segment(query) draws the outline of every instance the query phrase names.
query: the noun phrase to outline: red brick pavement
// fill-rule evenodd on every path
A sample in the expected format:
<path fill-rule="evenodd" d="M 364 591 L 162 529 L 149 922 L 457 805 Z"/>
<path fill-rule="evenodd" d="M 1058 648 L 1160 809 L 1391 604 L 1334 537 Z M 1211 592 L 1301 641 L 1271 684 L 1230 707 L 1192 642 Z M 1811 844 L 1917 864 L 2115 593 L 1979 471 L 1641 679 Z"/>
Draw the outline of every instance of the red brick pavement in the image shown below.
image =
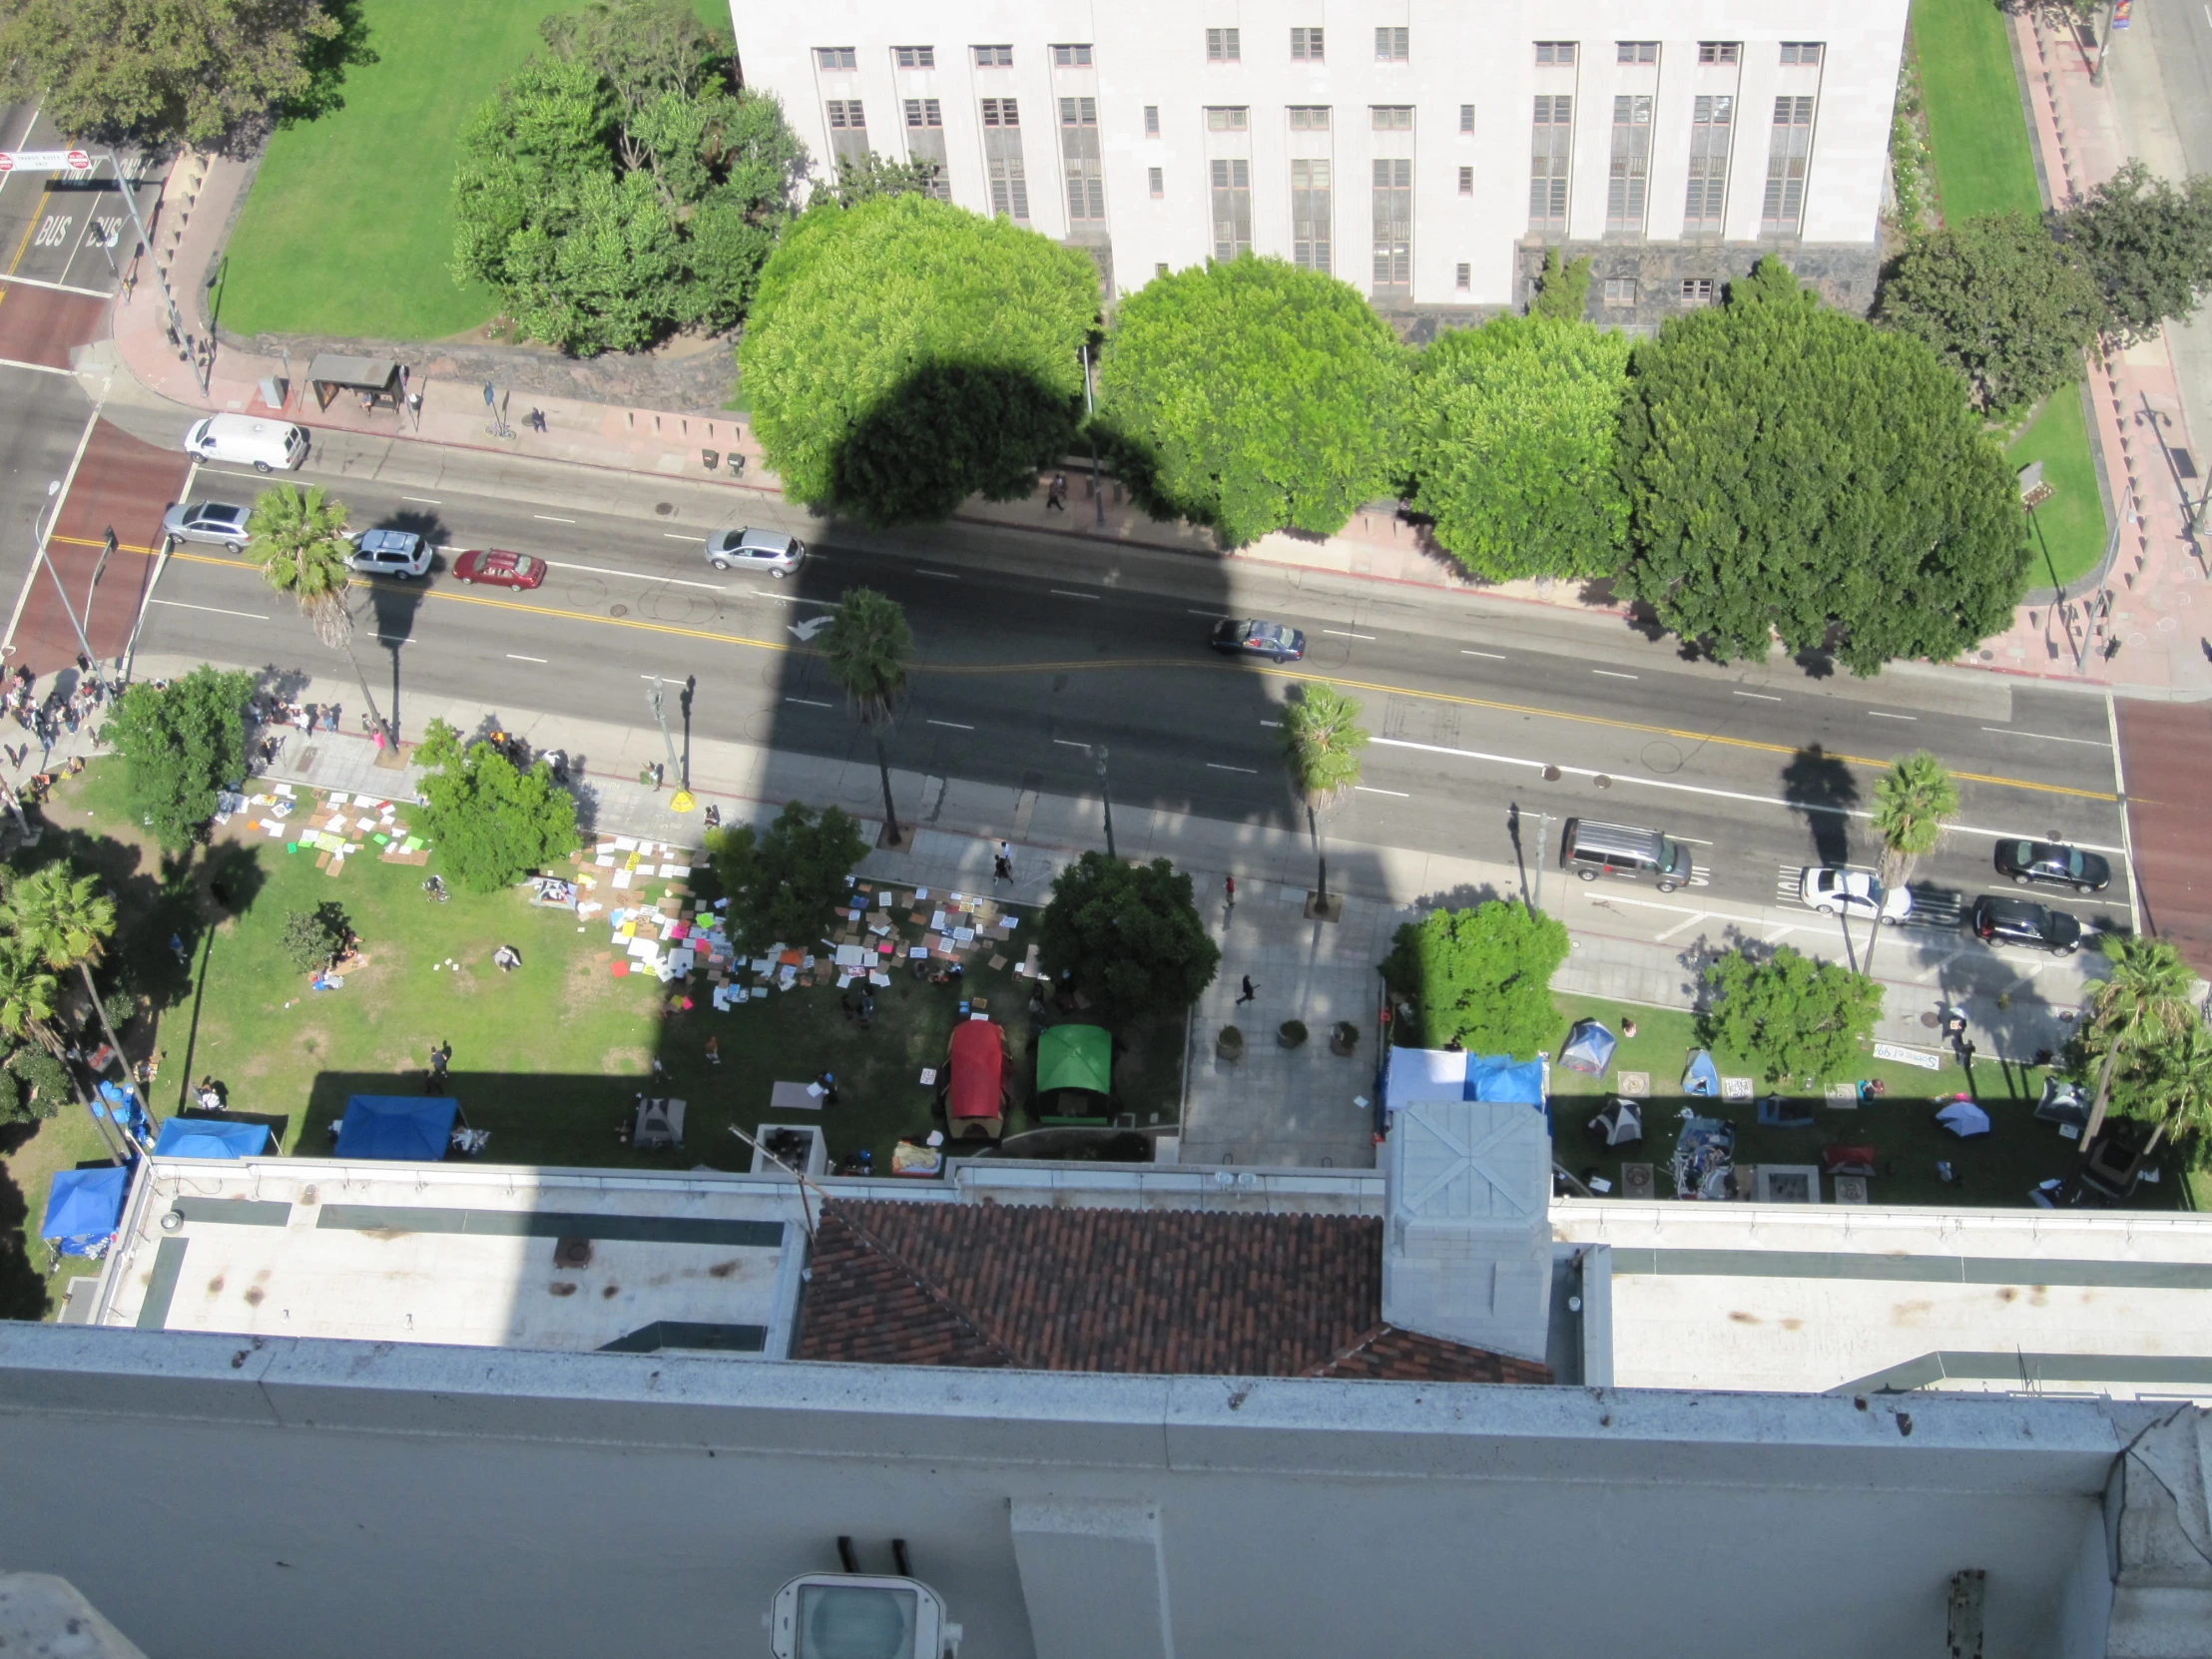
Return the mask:
<path fill-rule="evenodd" d="M 15 282 L 0 283 L 0 358 L 64 369 L 71 368 L 70 350 L 105 333 L 108 300 Z"/>
<path fill-rule="evenodd" d="M 2212 704 L 2184 704 L 2121 700 L 2116 705 L 2122 756 L 2129 792 L 2128 819 L 2145 930 L 2173 942 L 2198 971 L 2212 976 Z"/>
<path fill-rule="evenodd" d="M 87 635 L 95 656 L 113 661 L 122 653 L 132 633 L 154 572 L 163 511 L 182 491 L 190 462 L 183 453 L 147 445 L 104 421 L 97 422 L 48 540 L 48 556 L 81 623 L 85 618 L 88 589 L 92 599 Z M 40 675 L 74 662 L 80 648 L 50 573 L 37 571 L 15 631 L 11 665 L 26 664 Z M 112 527 L 118 536 L 119 551 L 101 567 L 106 531 Z"/>

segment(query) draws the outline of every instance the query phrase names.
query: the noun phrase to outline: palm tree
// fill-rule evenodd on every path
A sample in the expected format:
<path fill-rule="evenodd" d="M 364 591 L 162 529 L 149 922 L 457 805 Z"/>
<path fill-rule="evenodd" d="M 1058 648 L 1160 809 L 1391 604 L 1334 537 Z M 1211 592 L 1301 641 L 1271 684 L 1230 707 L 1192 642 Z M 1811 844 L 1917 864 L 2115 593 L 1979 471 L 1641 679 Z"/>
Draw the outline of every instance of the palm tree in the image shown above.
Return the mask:
<path fill-rule="evenodd" d="M 342 503 L 326 498 L 323 488 L 280 485 L 261 492 L 248 521 L 252 556 L 260 562 L 267 583 L 275 592 L 291 596 L 323 644 L 346 655 L 371 715 L 389 743 L 396 746 L 397 734 L 383 720 L 352 646 L 353 620 L 348 601 L 351 578 L 344 529 L 346 510 Z"/>
<path fill-rule="evenodd" d="M 2105 935 L 2099 945 L 2112 970 L 2093 993 L 2089 1038 L 2103 1049 L 2096 1091 L 2082 1143 L 2085 1149 L 2101 1127 L 2108 1108 L 2114 1070 L 2123 1050 L 2136 1049 L 2159 1033 L 2176 1032 L 2199 1023 L 2191 999 L 2195 976 L 2174 946 L 2165 940 L 2132 935 Z"/>
<path fill-rule="evenodd" d="M 114 900 L 100 891 L 97 876 L 74 876 L 66 863 L 54 862 L 15 882 L 7 902 L 18 940 L 49 968 L 59 973 L 75 966 L 113 1054 L 123 1062 L 123 1051 L 95 986 L 91 969 L 104 955 L 105 944 L 115 930 Z"/>
<path fill-rule="evenodd" d="M 1947 823 L 1956 815 L 1959 805 L 1957 789 L 1946 768 L 1935 755 L 1925 750 L 1898 759 L 1874 788 L 1870 824 L 1884 845 L 1878 866 L 1878 880 L 1885 891 L 1908 881 L 1919 858 L 1936 847 Z M 1864 970 L 1871 976 L 1873 957 L 1880 933 L 1879 919 L 1870 934 Z"/>
<path fill-rule="evenodd" d="M 2156 1124 L 2143 1152 L 2146 1159 L 2169 1131 L 2212 1130 L 2212 1033 L 2200 1020 L 2195 1020 L 2156 1041 L 2147 1054 L 2149 1064 L 2143 1094 L 2157 1112 Z"/>
<path fill-rule="evenodd" d="M 1357 784 L 1361 771 L 1361 754 L 1371 737 L 1357 722 L 1362 706 L 1326 682 L 1303 682 L 1284 709 L 1283 744 L 1292 779 L 1303 800 L 1319 861 L 1319 879 L 1314 913 L 1325 916 L 1329 910 L 1326 851 L 1319 833 L 1318 812 Z"/>
<path fill-rule="evenodd" d="M 886 819 L 886 843 L 894 847 L 902 843 L 888 773 L 884 731 L 906 686 L 906 660 L 914 644 L 901 606 L 878 591 L 864 587 L 847 590 L 819 640 L 830 675 L 855 704 L 861 720 L 875 741 Z"/>
<path fill-rule="evenodd" d="M 91 1107 L 74 1072 L 69 1069 L 61 1043 L 53 1029 L 57 983 L 39 952 L 21 937 L 0 934 L 0 1033 L 19 1040 L 36 1042 L 59 1062 L 80 1105 L 86 1108 L 114 1163 L 126 1161 L 111 1133 L 109 1121 Z"/>

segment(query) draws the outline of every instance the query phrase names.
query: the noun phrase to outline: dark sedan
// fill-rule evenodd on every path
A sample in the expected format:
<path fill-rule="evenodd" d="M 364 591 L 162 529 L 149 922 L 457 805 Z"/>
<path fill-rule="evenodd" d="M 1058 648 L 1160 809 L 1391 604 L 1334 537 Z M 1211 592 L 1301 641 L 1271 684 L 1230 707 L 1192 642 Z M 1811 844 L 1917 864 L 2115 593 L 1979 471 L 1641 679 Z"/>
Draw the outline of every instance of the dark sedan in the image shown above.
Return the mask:
<path fill-rule="evenodd" d="M 2047 951 L 2060 956 L 2071 955 L 2078 947 L 2083 929 L 2075 916 L 2028 899 L 1999 895 L 1983 895 L 1975 901 L 1971 914 L 1972 929 L 1978 937 L 1991 944 L 2013 944 Z"/>
<path fill-rule="evenodd" d="M 1224 619 L 1214 626 L 1210 643 L 1215 650 L 1238 657 L 1267 659 L 1278 663 L 1303 659 L 1307 640 L 1302 631 L 1269 621 Z"/>
<path fill-rule="evenodd" d="M 2109 884 L 2111 871 L 2106 858 L 2063 843 L 2010 839 L 1997 841 L 1994 860 L 1996 871 L 2023 886 L 2039 883 L 2066 886 L 2085 893 L 2104 890 Z"/>

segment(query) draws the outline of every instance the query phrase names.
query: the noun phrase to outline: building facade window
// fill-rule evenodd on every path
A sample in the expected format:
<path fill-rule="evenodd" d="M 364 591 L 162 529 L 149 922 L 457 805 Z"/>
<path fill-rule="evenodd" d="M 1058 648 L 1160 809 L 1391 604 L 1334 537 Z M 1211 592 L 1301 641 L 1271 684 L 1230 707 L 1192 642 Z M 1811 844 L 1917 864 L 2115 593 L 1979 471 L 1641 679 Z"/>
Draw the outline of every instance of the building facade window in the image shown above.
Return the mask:
<path fill-rule="evenodd" d="M 1413 108 L 1409 106 L 1372 106 L 1372 126 L 1374 131 L 1411 131 L 1413 124 Z"/>
<path fill-rule="evenodd" d="M 1252 250 L 1250 162 L 1240 159 L 1217 159 L 1210 163 L 1212 217 L 1215 259 L 1226 262 Z"/>
<path fill-rule="evenodd" d="M 1467 291 L 1471 289 L 1471 263 L 1458 263 L 1455 268 L 1455 288 L 1460 291 Z"/>
<path fill-rule="evenodd" d="M 1329 107 L 1293 106 L 1288 109 L 1289 128 L 1293 131 L 1328 131 L 1331 127 L 1331 111 Z"/>
<path fill-rule="evenodd" d="M 1205 31 L 1208 62 L 1233 63 L 1241 61 L 1241 31 L 1237 28 L 1210 28 Z"/>
<path fill-rule="evenodd" d="M 1166 277 L 1171 271 L 1167 262 L 1157 262 L 1155 268 L 1155 274 L 1157 277 Z"/>
<path fill-rule="evenodd" d="M 1780 50 L 1780 62 L 1784 65 L 1818 66 L 1822 60 L 1823 44 L 1816 42 L 1782 42 Z"/>
<path fill-rule="evenodd" d="M 1715 283 L 1713 278 L 1683 278 L 1680 283 L 1680 299 L 1683 304 L 1692 306 L 1712 304 L 1714 295 Z"/>
<path fill-rule="evenodd" d="M 1604 304 L 1611 307 L 1633 306 L 1636 296 L 1636 278 L 1614 276 L 1604 278 L 1602 293 Z"/>
<path fill-rule="evenodd" d="M 1404 63 L 1409 61 L 1409 27 L 1377 26 L 1375 33 L 1377 62 Z"/>
<path fill-rule="evenodd" d="M 1063 155 L 1070 223 L 1103 224 L 1106 217 L 1099 131 L 1095 98 L 1066 98 L 1059 99 Z"/>
<path fill-rule="evenodd" d="M 930 69 L 934 67 L 933 46 L 901 46 L 893 48 L 896 67 L 907 69 Z"/>
<path fill-rule="evenodd" d="M 1462 104 L 1459 108 L 1459 121 L 1458 130 L 1461 135 L 1472 135 L 1475 130 L 1475 106 L 1471 104 Z"/>
<path fill-rule="evenodd" d="M 977 45 L 972 48 L 974 62 L 977 67 L 1011 67 L 1013 62 L 1011 45 Z"/>
<path fill-rule="evenodd" d="M 1332 165 L 1328 160 L 1294 159 L 1291 163 L 1293 247 L 1293 263 L 1300 268 L 1326 273 L 1332 272 Z"/>
<path fill-rule="evenodd" d="M 1093 65 L 1092 48 L 1090 44 L 1052 45 L 1053 64 L 1058 67 L 1089 67 Z"/>
<path fill-rule="evenodd" d="M 1159 107 L 1149 105 L 1143 107 L 1144 133 L 1147 138 L 1158 138 L 1161 132 Z"/>
<path fill-rule="evenodd" d="M 911 161 L 931 163 L 935 171 L 927 187 L 927 193 L 941 200 L 950 200 L 945 142 L 940 102 L 935 99 L 908 99 L 903 101 L 908 155 Z"/>
<path fill-rule="evenodd" d="M 1470 197 L 1473 193 L 1474 170 L 1472 166 L 1461 166 L 1458 170 L 1458 194 L 1463 197 Z"/>
<path fill-rule="evenodd" d="M 1762 210 L 1762 230 L 1771 233 L 1794 233 L 1801 227 L 1815 101 L 1811 96 L 1783 97 L 1776 99 L 1765 197 Z"/>
<path fill-rule="evenodd" d="M 1374 249 L 1374 284 L 1377 298 L 1401 299 L 1410 295 L 1410 248 L 1412 211 L 1411 164 L 1410 159 L 1377 158 L 1373 163 Z"/>
<path fill-rule="evenodd" d="M 1210 132 L 1238 132 L 1247 131 L 1249 127 L 1249 108 L 1212 106 L 1206 109 L 1207 127 Z"/>
<path fill-rule="evenodd" d="M 1568 204 L 1568 184 L 1572 126 L 1572 97 L 1567 95 L 1538 95 L 1534 101 L 1529 219 L 1531 230 L 1563 230 Z"/>
<path fill-rule="evenodd" d="M 1148 183 L 1150 196 L 1154 199 L 1164 198 L 1164 169 L 1157 167 L 1148 168 Z"/>
<path fill-rule="evenodd" d="M 1694 101 L 1684 231 L 1717 231 L 1722 225 L 1733 128 L 1733 97 L 1729 95 L 1697 96 Z"/>
<path fill-rule="evenodd" d="M 860 161 L 869 151 L 863 107 L 859 100 L 826 100 L 832 153 L 840 158 Z"/>
<path fill-rule="evenodd" d="M 1535 63 L 1539 66 L 1573 66 L 1577 60 L 1577 43 L 1569 41 L 1540 41 L 1534 43 Z"/>
<path fill-rule="evenodd" d="M 1624 64 L 1656 64 L 1658 60 L 1659 43 L 1655 41 L 1621 41 L 1617 43 L 1617 62 Z"/>
<path fill-rule="evenodd" d="M 818 67 L 824 70 L 854 70 L 857 66 L 857 53 L 854 47 L 817 48 Z"/>
<path fill-rule="evenodd" d="M 1325 31 L 1319 27 L 1291 29 L 1291 57 L 1294 62 L 1312 62 L 1317 63 L 1325 61 L 1324 39 Z"/>
<path fill-rule="evenodd" d="M 826 101 L 830 125 L 832 130 L 851 128 L 864 130 L 865 124 L 862 104 L 856 100 L 832 100 Z"/>
<path fill-rule="evenodd" d="M 1621 95 L 1614 98 L 1607 208 L 1607 231 L 1633 235 L 1641 232 L 1644 222 L 1651 147 L 1652 98 L 1647 95 Z"/>
<path fill-rule="evenodd" d="M 980 100 L 986 167 L 992 214 L 1026 223 L 1030 217 L 1019 131 L 1018 101 L 1011 98 L 992 98 Z"/>
<path fill-rule="evenodd" d="M 1698 60 L 1701 65 L 1733 65 L 1739 63 L 1741 47 L 1738 42 L 1701 41 L 1698 50 Z"/>

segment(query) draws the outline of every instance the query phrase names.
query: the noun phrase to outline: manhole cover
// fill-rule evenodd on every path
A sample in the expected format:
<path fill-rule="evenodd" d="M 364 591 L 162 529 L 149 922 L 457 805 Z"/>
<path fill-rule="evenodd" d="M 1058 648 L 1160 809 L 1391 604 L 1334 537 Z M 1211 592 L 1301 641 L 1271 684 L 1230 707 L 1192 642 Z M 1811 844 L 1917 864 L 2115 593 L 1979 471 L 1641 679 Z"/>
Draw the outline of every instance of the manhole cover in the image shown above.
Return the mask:
<path fill-rule="evenodd" d="M 1602 790 L 1610 789 L 1612 781 L 1608 775 L 1597 775 L 1592 781 L 1595 787 Z"/>
<path fill-rule="evenodd" d="M 616 604 L 610 608 L 609 614 L 614 617 L 622 617 L 629 614 L 629 606 L 621 604 Z"/>
<path fill-rule="evenodd" d="M 1542 774 L 1543 779 L 1548 782 L 1558 782 L 1561 777 L 1560 769 L 1555 765 L 1545 765 Z"/>
<path fill-rule="evenodd" d="M 656 504 L 655 511 L 658 516 L 671 516 L 676 510 L 673 503 L 663 501 Z"/>
<path fill-rule="evenodd" d="M 1978 653 L 1979 660 L 1984 661 L 1994 661 L 1994 653 L 1987 650 L 1983 650 Z"/>

